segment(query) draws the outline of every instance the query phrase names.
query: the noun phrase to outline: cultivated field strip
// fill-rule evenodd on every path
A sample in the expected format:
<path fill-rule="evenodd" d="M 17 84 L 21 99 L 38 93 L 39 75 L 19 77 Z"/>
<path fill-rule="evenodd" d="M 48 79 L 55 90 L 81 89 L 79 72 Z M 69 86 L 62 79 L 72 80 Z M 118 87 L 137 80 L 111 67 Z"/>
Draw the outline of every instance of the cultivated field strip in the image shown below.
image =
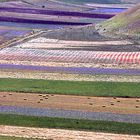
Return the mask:
<path fill-rule="evenodd" d="M 111 14 L 107 14 L 103 13 L 102 14 L 97 12 L 98 13 L 94 12 L 96 13 L 92 13 L 86 12 L 88 13 L 83 12 L 79 12 L 67 11 L 62 11 L 58 10 L 60 11 L 54 10 L 38 9 L 26 8 L 10 7 L 0 7 L 0 11 L 2 11 L 6 12 L 4 11 L 11 12 L 23 13 L 36 14 L 48 15 L 52 15 L 67 16 L 81 17 L 96 18 L 101 18 L 108 19 L 113 17 L 115 15 Z"/>
<path fill-rule="evenodd" d="M 47 20 L 37 19 L 23 18 L 11 17 L 13 16 L 9 17 L 11 16 L 0 16 L 0 21 L 11 22 L 26 23 L 30 23 L 34 24 L 32 23 L 41 24 L 53 24 L 57 25 L 55 24 L 64 25 L 87 25 L 92 23 L 77 22 L 73 22 L 59 21 L 55 21 Z"/>
<path fill-rule="evenodd" d="M 28 49 L 16 48 L 12 47 L 10 48 L 6 48 L 0 51 L 0 60 L 5 60 L 24 61 L 43 62 L 63 62 L 82 63 L 97 63 L 114 64 L 139 64 L 140 62 L 140 52 L 111 52 L 93 51 L 81 51 L 63 50 L 55 50 L 37 49 Z"/>
<path fill-rule="evenodd" d="M 40 71 L 52 73 L 59 73 L 80 74 L 97 74 L 114 75 L 140 75 L 140 70 L 138 69 L 121 69 L 105 68 L 94 68 L 78 67 L 56 67 L 42 66 L 38 66 L 26 65 L 22 65 L 6 64 L 0 64 L 0 68 L 2 71 L 2 69 L 19 70 L 36 71 Z"/>
<path fill-rule="evenodd" d="M 103 8 L 93 9 L 89 11 L 91 12 L 95 13 L 93 12 L 104 13 L 114 13 L 112 14 L 117 13 L 119 13 L 124 11 L 128 8 L 105 8 L 101 7 Z"/>
<path fill-rule="evenodd" d="M 130 135 L 116 134 L 106 133 L 96 132 L 80 131 L 72 130 L 56 129 L 40 128 L 28 127 L 10 126 L 5 126 L 1 125 L 0 127 L 0 131 L 1 135 L 7 136 L 5 135 L 19 137 L 32 138 L 36 138 L 44 140 L 93 140 L 93 138 L 97 140 L 107 140 L 105 139 L 114 140 L 139 140 L 140 138 L 140 136 Z"/>
<path fill-rule="evenodd" d="M 7 27 L 1 26 L 0 29 L 0 47 L 3 43 L 4 44 L 9 41 L 9 42 L 13 40 L 14 39 L 20 38 L 20 37 L 29 35 L 29 33 L 30 35 L 32 31 L 30 30 L 28 30 L 24 29 L 26 30 L 22 29 L 14 29 Z"/>
<path fill-rule="evenodd" d="M 22 115 L 35 116 L 45 116 L 50 117 L 63 118 L 80 119 L 95 120 L 108 121 L 123 122 L 136 123 L 140 124 L 140 115 L 124 114 L 104 113 L 106 112 L 94 112 L 78 111 L 72 110 L 56 109 L 52 109 L 34 108 L 21 107 L 13 106 L 0 106 L 0 113 L 6 113 Z"/>
<path fill-rule="evenodd" d="M 27 7 L 31 7 L 33 6 L 26 3 L 19 1 L 6 1 L 8 2 L 4 2 L 0 3 L 1 7 L 22 7 L 20 8 L 24 7 L 23 8 Z"/>
<path fill-rule="evenodd" d="M 113 113 L 120 114 L 126 114 L 131 115 L 129 114 L 136 115 L 140 115 L 140 108 L 139 110 L 140 104 L 140 99 L 138 98 L 130 98 L 126 100 L 125 98 L 97 97 L 80 96 L 66 95 L 61 95 L 43 94 L 25 93 L 21 93 L 9 92 L 11 93 L 5 92 L 1 92 L 0 96 L 1 100 L 0 98 L 1 105 L 7 106 L 11 106 L 35 108 L 54 109 L 74 110 L 80 111 L 99 112 Z"/>

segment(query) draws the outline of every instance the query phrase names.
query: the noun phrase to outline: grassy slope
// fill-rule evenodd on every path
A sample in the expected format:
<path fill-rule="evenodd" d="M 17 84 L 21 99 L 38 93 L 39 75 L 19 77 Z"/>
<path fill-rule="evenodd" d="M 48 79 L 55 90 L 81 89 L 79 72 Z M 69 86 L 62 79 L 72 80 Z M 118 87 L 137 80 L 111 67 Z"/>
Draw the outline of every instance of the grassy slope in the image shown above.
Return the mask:
<path fill-rule="evenodd" d="M 122 13 L 121 13 L 114 17 L 96 26 L 96 27 L 102 35 L 103 34 L 107 34 L 111 33 L 116 32 L 124 34 L 140 34 L 140 10 L 139 10 L 140 8 L 140 4 L 136 5 L 136 6 L 129 9 Z"/>
<path fill-rule="evenodd" d="M 22 138 L 14 137 L 4 136 L 0 136 L 0 140 L 40 140 L 38 139 L 26 138 Z"/>
<path fill-rule="evenodd" d="M 120 0 L 69 0 L 71 1 L 67 0 L 58 0 L 61 1 L 71 3 L 93 3 L 106 4 L 117 4 L 121 3 Z"/>
<path fill-rule="evenodd" d="M 38 80 L 20 79 L 0 79 L 0 91 L 5 91 L 24 92 L 35 92 L 44 93 L 63 94 L 79 95 L 96 96 L 120 96 L 125 97 L 123 96 L 136 97 L 140 97 L 140 83 L 128 83 L 110 82 L 83 82 L 65 81 L 58 81 Z"/>
<path fill-rule="evenodd" d="M 139 3 L 140 1 L 138 0 L 132 0 L 134 1 L 130 0 L 121 0 L 121 2 L 128 3 Z"/>
<path fill-rule="evenodd" d="M 39 117 L 28 116 L 12 115 L 0 114 L 0 124 L 3 125 L 9 125 L 20 126 L 31 127 L 48 128 L 54 128 L 69 129 L 82 130 L 86 130 L 98 132 L 109 132 L 114 133 L 131 134 L 140 135 L 140 124 L 121 123 L 117 122 L 99 121 L 82 120 L 70 119 L 57 118 Z"/>

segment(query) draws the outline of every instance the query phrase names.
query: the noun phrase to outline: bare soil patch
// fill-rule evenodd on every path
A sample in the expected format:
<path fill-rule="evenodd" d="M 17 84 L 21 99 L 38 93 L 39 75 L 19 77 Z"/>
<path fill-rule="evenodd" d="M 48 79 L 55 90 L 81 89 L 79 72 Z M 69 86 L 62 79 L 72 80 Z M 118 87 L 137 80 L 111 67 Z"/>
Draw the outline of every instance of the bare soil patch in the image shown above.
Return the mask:
<path fill-rule="evenodd" d="M 72 41 L 55 39 L 51 39 L 42 37 L 37 37 L 39 38 L 34 38 L 28 41 L 14 46 L 14 47 L 23 48 L 42 49 L 63 50 L 67 49 L 68 50 L 75 50 L 98 51 L 107 51 L 120 52 L 125 51 L 127 52 L 138 51 L 140 50 L 139 45 L 134 45 L 130 42 L 126 40 L 114 41 Z"/>

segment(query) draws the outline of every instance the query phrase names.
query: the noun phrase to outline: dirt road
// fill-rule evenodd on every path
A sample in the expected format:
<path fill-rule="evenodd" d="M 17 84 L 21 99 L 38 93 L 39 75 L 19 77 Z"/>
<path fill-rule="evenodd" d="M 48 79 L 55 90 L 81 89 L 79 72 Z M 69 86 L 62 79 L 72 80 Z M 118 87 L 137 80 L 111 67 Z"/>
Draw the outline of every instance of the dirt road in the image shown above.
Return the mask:
<path fill-rule="evenodd" d="M 129 135 L 115 134 L 104 133 L 86 132 L 82 131 L 66 130 L 56 129 L 38 128 L 33 128 L 9 126 L 0 126 L 0 135 L 8 136 L 12 136 L 28 138 L 38 138 L 52 140 L 140 140 L 140 136 Z"/>

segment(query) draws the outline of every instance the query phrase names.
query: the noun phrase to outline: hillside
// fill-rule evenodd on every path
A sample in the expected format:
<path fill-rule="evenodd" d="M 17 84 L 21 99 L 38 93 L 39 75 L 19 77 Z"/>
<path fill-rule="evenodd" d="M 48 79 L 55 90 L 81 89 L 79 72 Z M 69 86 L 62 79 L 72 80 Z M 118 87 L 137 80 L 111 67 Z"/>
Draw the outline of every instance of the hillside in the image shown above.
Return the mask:
<path fill-rule="evenodd" d="M 66 0 L 58 0 L 60 1 L 72 3 L 77 3 L 75 4 L 80 3 L 80 4 L 85 3 L 93 3 L 106 4 L 118 4 L 122 2 L 119 0 L 70 0 L 72 1 Z"/>
<path fill-rule="evenodd" d="M 139 42 L 140 32 L 140 4 L 139 4 L 134 7 L 129 9 L 122 13 L 121 13 L 114 17 L 100 24 L 96 25 L 96 30 L 102 35 L 115 38 L 127 38 L 133 40 L 137 42 Z"/>
<path fill-rule="evenodd" d="M 140 1 L 138 0 L 57 0 L 59 1 L 71 3 L 81 4 L 86 3 L 92 3 L 105 4 L 115 4 L 128 3 L 134 3 L 132 4 L 137 3 L 139 3 Z"/>
<path fill-rule="evenodd" d="M 139 3 L 140 1 L 140 0 L 121 0 L 121 2 L 128 3 Z"/>

